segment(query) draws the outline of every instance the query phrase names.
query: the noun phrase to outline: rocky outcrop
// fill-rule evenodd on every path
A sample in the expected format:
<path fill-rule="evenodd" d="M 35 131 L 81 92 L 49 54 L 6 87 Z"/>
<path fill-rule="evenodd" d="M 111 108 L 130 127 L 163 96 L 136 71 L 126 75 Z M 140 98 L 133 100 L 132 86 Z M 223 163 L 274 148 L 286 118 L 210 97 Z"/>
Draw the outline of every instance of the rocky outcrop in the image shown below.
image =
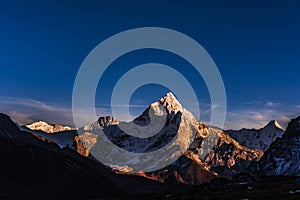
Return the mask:
<path fill-rule="evenodd" d="M 90 153 L 90 149 L 96 144 L 98 136 L 88 132 L 83 132 L 85 133 L 78 136 L 75 136 L 74 140 L 74 144 L 72 146 L 78 153 L 86 157 L 88 157 Z"/>
<path fill-rule="evenodd" d="M 219 175 L 224 177 L 231 178 L 235 174 L 242 171 L 247 168 L 252 160 L 259 160 L 263 156 L 263 152 L 261 150 L 248 148 L 241 145 L 222 130 L 217 128 L 207 126 L 200 123 L 199 127 L 203 127 L 200 130 L 202 136 L 195 139 L 188 151 L 190 151 L 197 155 L 198 155 L 199 159 L 205 163 L 209 166 L 211 171 Z"/>

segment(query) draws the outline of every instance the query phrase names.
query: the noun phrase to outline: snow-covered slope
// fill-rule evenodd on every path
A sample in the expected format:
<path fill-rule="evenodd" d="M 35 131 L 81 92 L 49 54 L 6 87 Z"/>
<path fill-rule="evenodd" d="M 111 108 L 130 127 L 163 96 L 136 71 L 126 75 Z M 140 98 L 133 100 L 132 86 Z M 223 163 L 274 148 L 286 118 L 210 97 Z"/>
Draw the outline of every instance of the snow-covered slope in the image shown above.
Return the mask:
<path fill-rule="evenodd" d="M 264 155 L 259 162 L 253 162 L 250 167 L 251 170 L 265 175 L 287 175 L 300 176 L 300 115 L 298 118 L 292 119 L 287 128 L 287 129 L 283 135 L 270 145 L 270 148 L 266 151 Z"/>
<path fill-rule="evenodd" d="M 42 121 L 38 121 L 28 125 L 26 125 L 26 127 L 32 130 L 39 130 L 43 131 L 47 133 L 53 133 L 62 131 L 73 130 L 77 130 L 74 128 L 72 128 L 68 126 L 66 126 L 55 124 L 49 124 L 46 122 Z"/>
<path fill-rule="evenodd" d="M 273 120 L 272 120 L 264 127 L 260 129 L 246 129 L 244 128 L 240 130 L 230 130 L 224 131 L 227 133 L 233 138 L 237 140 L 240 144 L 250 148 L 256 148 L 264 151 L 268 149 L 271 143 L 276 140 L 277 137 L 281 137 L 284 132 L 282 127 L 281 127 L 277 121 Z"/>

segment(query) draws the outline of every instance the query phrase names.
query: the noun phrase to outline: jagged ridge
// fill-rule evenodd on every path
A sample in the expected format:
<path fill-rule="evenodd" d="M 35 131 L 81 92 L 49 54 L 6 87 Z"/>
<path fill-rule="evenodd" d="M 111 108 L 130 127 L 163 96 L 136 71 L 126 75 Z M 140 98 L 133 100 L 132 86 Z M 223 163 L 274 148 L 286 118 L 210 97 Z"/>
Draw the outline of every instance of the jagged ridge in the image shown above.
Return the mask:
<path fill-rule="evenodd" d="M 269 149 L 265 153 L 259 162 L 253 162 L 250 167 L 251 170 L 257 173 L 265 175 L 287 175 L 300 176 L 300 116 L 292 120 L 288 125 L 287 129 L 283 135 L 271 144 Z"/>
<path fill-rule="evenodd" d="M 232 137 L 237 140 L 240 144 L 250 148 L 256 148 L 264 151 L 268 149 L 271 143 L 277 139 L 275 138 L 281 137 L 284 132 L 283 129 L 276 120 L 272 120 L 264 127 L 260 129 L 244 129 L 246 128 L 239 130 L 230 130 L 224 131 L 227 133 Z"/>

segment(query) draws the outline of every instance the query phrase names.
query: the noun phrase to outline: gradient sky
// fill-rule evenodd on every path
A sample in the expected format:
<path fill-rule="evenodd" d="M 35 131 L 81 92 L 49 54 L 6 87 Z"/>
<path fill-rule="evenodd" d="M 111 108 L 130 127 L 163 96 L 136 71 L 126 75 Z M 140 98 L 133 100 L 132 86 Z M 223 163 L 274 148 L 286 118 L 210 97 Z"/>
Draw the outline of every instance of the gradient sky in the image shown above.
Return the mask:
<path fill-rule="evenodd" d="M 288 120 L 300 114 L 300 25 L 300 1 L 264 1 L 152 1 L 67 1 L 63 3 L 58 1 L 0 1 L 0 8 L 0 65 L 1 69 L 0 78 L 0 111 L 9 114 L 13 119 L 22 124 L 41 119 L 53 123 L 72 125 L 72 117 L 71 108 L 73 84 L 78 70 L 83 60 L 94 47 L 107 38 L 122 31 L 134 28 L 152 26 L 170 28 L 181 32 L 193 38 L 205 48 L 216 64 L 222 76 L 226 89 L 228 109 L 225 128 L 260 127 L 272 119 L 276 119 L 285 126 Z M 172 54 L 157 50 L 146 50 L 129 53 L 117 60 L 110 66 L 102 80 L 104 86 L 101 90 L 97 91 L 96 100 L 100 115 L 110 114 L 109 105 L 109 94 L 120 76 L 135 65 L 151 62 L 163 63 L 173 67 L 185 75 L 194 87 L 198 97 L 204 122 L 209 119 L 210 101 L 206 87 L 201 77 L 194 74 L 192 68 L 182 60 Z M 132 98 L 132 114 L 137 115 L 150 103 L 155 101 L 166 93 L 169 89 L 156 85 L 148 85 L 136 91 Z"/>

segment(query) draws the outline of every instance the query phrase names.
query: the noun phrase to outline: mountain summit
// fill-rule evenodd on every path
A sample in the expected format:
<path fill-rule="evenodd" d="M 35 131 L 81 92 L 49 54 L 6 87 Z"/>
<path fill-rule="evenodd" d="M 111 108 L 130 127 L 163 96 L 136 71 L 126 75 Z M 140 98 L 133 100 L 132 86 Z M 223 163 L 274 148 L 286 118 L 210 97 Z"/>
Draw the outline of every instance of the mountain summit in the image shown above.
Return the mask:
<path fill-rule="evenodd" d="M 255 171 L 264 175 L 281 175 L 296 176 L 300 176 L 300 115 L 298 118 L 292 119 L 287 128 L 285 132 L 282 136 L 282 138 L 279 138 L 271 144 L 269 149 L 265 153 L 259 162 L 255 162 L 251 165 L 251 169 Z"/>
<path fill-rule="evenodd" d="M 226 132 L 232 137 L 238 141 L 243 145 L 250 148 L 256 148 L 265 151 L 269 148 L 270 144 L 276 140 L 276 138 L 281 137 L 284 132 L 282 127 L 280 125 L 276 120 L 272 120 L 266 125 L 263 128 L 259 129 L 249 129 L 231 130 L 224 131 Z"/>
<path fill-rule="evenodd" d="M 49 124 L 46 122 L 42 121 L 38 121 L 28 125 L 26 125 L 26 127 L 32 130 L 39 130 L 43 131 L 47 133 L 53 133 L 63 131 L 71 130 L 75 130 L 75 128 L 72 128 L 68 126 L 66 126 L 55 124 Z"/>
<path fill-rule="evenodd" d="M 176 98 L 173 93 L 169 92 L 166 95 L 157 102 L 152 104 L 152 106 L 154 106 L 158 104 L 160 104 L 166 107 L 166 108 L 169 113 L 173 112 L 177 113 L 178 111 L 181 112 L 182 112 L 183 109 L 182 106 Z"/>
<path fill-rule="evenodd" d="M 274 120 L 272 120 L 263 128 L 269 128 L 269 127 L 271 128 L 275 128 L 283 130 L 282 126 L 280 125 L 278 121 Z"/>
<path fill-rule="evenodd" d="M 170 164 L 175 161 L 178 156 L 183 154 L 186 149 L 187 149 L 197 133 L 198 126 L 198 122 L 190 112 L 184 109 L 172 93 L 167 93 L 166 95 L 150 105 L 139 117 L 130 122 L 119 122 L 111 117 L 105 117 L 110 121 L 114 121 L 115 123 L 106 124 L 103 127 L 100 123 L 104 120 L 101 118 L 96 122 L 78 129 L 79 135 L 87 135 L 91 133 L 97 136 L 97 144 L 91 149 L 91 153 L 97 158 L 97 155 L 102 157 L 98 160 L 106 160 L 106 162 L 113 166 L 119 165 L 122 167 L 128 166 L 129 171 L 131 167 L 135 171 L 155 171 L 153 169 L 159 169 L 164 167 L 165 163 L 169 163 Z M 105 145 L 110 145 L 111 141 L 114 145 L 113 150 L 109 151 L 102 149 Z M 100 129 L 105 134 L 97 134 Z M 101 142 L 108 140 L 106 144 L 101 144 Z M 89 144 L 89 142 L 82 142 L 84 143 Z M 144 157 L 146 153 L 148 157 Z M 124 163 L 120 165 L 119 163 Z"/>
<path fill-rule="evenodd" d="M 208 181 L 217 176 L 230 176 L 248 166 L 251 160 L 257 160 L 263 155 L 262 151 L 254 149 L 250 149 L 241 145 L 227 134 L 220 129 L 211 127 L 199 121 L 187 110 L 182 106 L 172 93 L 167 93 L 166 95 L 150 105 L 142 114 L 131 122 L 120 122 L 112 117 L 100 117 L 98 121 L 83 127 L 78 130 L 80 136 L 86 147 L 95 158 L 100 151 L 101 156 L 100 160 L 105 160 L 114 170 L 130 173 L 137 171 L 152 172 L 152 177 L 155 176 L 159 180 L 169 180 L 190 184 L 198 184 Z M 106 138 L 115 145 L 119 147 L 113 150 L 106 150 L 101 147 L 106 145 L 98 145 L 99 141 L 105 140 Z M 142 131 L 154 132 L 148 137 L 138 137 Z M 105 138 L 96 132 L 100 130 L 104 132 Z M 132 155 L 122 153 L 123 150 L 134 153 Z M 117 159 L 120 155 L 120 164 L 114 164 Z M 161 151 L 161 154 L 150 154 L 157 151 Z M 148 161 L 141 166 L 144 158 Z M 103 127 L 103 122 L 107 122 Z M 161 122 L 164 122 L 161 127 Z M 133 169 L 137 166 L 139 168 Z"/>

